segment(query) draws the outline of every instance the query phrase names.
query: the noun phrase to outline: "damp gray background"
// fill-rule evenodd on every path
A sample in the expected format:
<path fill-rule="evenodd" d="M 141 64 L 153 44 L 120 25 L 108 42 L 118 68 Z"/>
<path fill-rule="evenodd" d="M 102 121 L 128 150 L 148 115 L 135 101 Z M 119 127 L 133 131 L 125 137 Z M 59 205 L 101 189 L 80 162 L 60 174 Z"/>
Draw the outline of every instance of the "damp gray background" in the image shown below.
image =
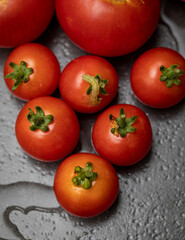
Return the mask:
<path fill-rule="evenodd" d="M 95 240 L 101 239 L 132 240 L 185 240 L 185 100 L 170 109 L 160 110 L 150 108 L 140 103 L 135 97 L 130 87 L 129 76 L 131 68 L 134 62 L 142 53 L 151 48 L 161 46 L 171 48 L 178 51 L 185 56 L 185 4 L 177 0 L 162 1 L 162 15 L 158 27 L 149 41 L 137 51 L 126 56 L 115 58 L 107 58 L 115 67 L 119 76 L 119 89 L 116 97 L 111 104 L 124 103 L 134 104 L 146 112 L 151 122 L 153 130 L 153 144 L 150 152 L 141 162 L 131 167 L 115 167 L 119 177 L 120 186 L 118 198 L 112 207 L 101 215 L 91 219 L 80 219 L 69 215 L 60 207 L 56 200 L 52 189 L 54 174 L 61 161 L 53 163 L 46 163 L 37 161 L 27 156 L 20 148 L 15 137 L 14 126 L 18 113 L 25 103 L 16 99 L 8 92 L 3 79 L 3 68 L 6 58 L 13 49 L 0 49 L 0 77 L 1 81 L 0 94 L 0 209 L 0 239 L 13 240 L 20 240 L 24 239 L 39 240 L 77 239 L 82 240 L 88 239 Z M 88 54 L 78 48 L 66 37 L 58 23 L 55 16 L 50 25 L 40 38 L 34 41 L 48 46 L 56 55 L 60 63 L 61 70 L 74 58 Z M 74 152 L 90 152 L 95 153 L 91 141 L 91 130 L 98 114 L 87 115 L 83 114 L 77 114 L 80 121 L 81 131 L 80 141 Z M 58 90 L 54 95 L 59 97 Z"/>

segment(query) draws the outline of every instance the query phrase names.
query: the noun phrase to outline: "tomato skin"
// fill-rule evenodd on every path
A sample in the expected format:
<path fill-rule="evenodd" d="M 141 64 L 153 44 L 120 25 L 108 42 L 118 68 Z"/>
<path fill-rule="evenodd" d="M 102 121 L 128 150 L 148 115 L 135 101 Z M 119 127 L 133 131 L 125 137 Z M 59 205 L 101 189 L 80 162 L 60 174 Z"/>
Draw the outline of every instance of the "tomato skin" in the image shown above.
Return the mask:
<path fill-rule="evenodd" d="M 160 0 L 144 0 L 146 1 L 138 0 L 132 0 L 126 1 L 118 0 L 88 0 L 84 1 L 62 0 L 56 0 L 56 11 L 58 19 L 62 28 L 69 38 L 78 46 L 88 52 L 96 55 L 113 57 L 111 56 L 120 56 L 134 51 L 144 44 L 149 39 L 156 27 L 160 16 Z"/>
<path fill-rule="evenodd" d="M 34 40 L 42 34 L 48 25 L 54 13 L 55 8 L 53 0 L 39 0 L 35 1 L 31 0 L 3 0 L 0 4 L 0 47 L 14 47 Z"/>
<path fill-rule="evenodd" d="M 22 100 L 26 101 L 35 98 L 52 94 L 57 88 L 60 76 L 60 67 L 58 61 L 56 57 L 50 49 L 40 44 L 34 43 L 29 43 L 20 46 L 13 50 L 6 60 L 4 68 L 4 79 L 7 86 L 13 95 Z M 28 68 L 33 68 L 33 74 L 29 75 L 29 79 L 27 83 L 21 83 L 16 90 L 12 91 L 12 87 L 15 82 L 11 79 L 6 79 L 5 76 L 14 71 L 9 65 L 10 62 L 13 62 L 19 65 L 21 61 L 25 61 Z"/>
<path fill-rule="evenodd" d="M 62 98 L 75 110 L 79 112 L 86 113 L 91 113 L 96 112 L 102 109 L 112 101 L 115 96 L 117 92 L 118 86 L 118 77 L 116 72 L 112 65 L 106 60 L 102 58 L 96 56 L 92 56 L 86 55 L 87 56 L 82 56 L 75 59 L 70 62 L 64 69 L 61 75 L 59 82 L 59 88 Z M 103 79 L 107 79 L 108 83 L 105 87 L 108 94 L 107 96 L 100 94 L 102 101 L 99 105 L 95 106 L 90 104 L 90 95 L 87 95 L 86 92 L 90 85 L 89 83 L 84 81 L 81 77 L 86 74 L 93 76 L 100 74 Z"/>
<path fill-rule="evenodd" d="M 54 184 L 54 189 L 56 197 L 61 206 L 69 213 L 76 216 L 81 217 L 93 217 L 102 213 L 106 210 L 112 205 L 116 198 L 118 193 L 119 188 L 119 184 L 117 174 L 112 165 L 102 158 L 96 155 L 88 153 L 77 153 L 79 154 L 72 155 L 63 161 L 57 170 L 55 175 Z M 93 166 L 93 171 L 98 173 L 98 176 L 96 180 L 92 182 L 92 186 L 89 190 L 84 189 L 80 186 L 75 186 L 72 181 L 72 177 L 75 176 L 74 172 L 74 168 L 77 166 L 85 167 L 87 162 L 92 162 Z"/>
<path fill-rule="evenodd" d="M 130 80 L 131 80 L 131 86 L 133 91 L 138 99 L 143 103 L 151 107 L 156 108 L 167 108 L 172 106 L 176 104 L 182 100 L 185 96 L 185 74 L 179 77 L 182 83 L 178 86 L 173 84 L 170 88 L 166 87 L 165 83 L 159 80 L 162 73 L 160 71 L 160 66 L 163 65 L 167 68 L 174 64 L 178 64 L 180 69 L 185 70 L 185 59 L 177 52 L 171 49 L 159 47 L 160 48 L 155 48 L 148 51 L 143 54 L 137 59 L 132 68 Z"/>
<path fill-rule="evenodd" d="M 25 152 L 32 157 L 38 160 L 45 161 L 54 161 L 59 160 L 65 157 L 70 154 L 77 144 L 79 137 L 80 133 L 80 129 L 78 120 L 73 110 L 66 103 L 61 100 L 57 98 L 51 97 L 40 97 L 32 100 L 25 104 L 21 110 L 17 118 L 15 127 L 15 131 L 17 139 L 20 145 Z M 43 110 L 46 115 L 52 114 L 54 116 L 54 120 L 48 125 L 49 129 L 47 132 L 43 132 L 39 129 L 35 131 L 32 131 L 28 128 L 32 125 L 27 119 L 27 115 L 29 111 L 28 108 L 31 108 L 35 113 L 35 106 L 40 106 Z"/>
<path fill-rule="evenodd" d="M 99 115 L 94 125 L 92 134 L 92 138 L 94 146 L 96 150 L 99 154 L 101 156 L 105 159 L 116 165 L 123 166 L 133 165 L 143 159 L 150 149 L 152 142 L 152 131 L 150 123 L 148 118 L 144 112 L 136 106 L 125 104 L 119 104 L 113 106 L 109 108 Z M 111 129 L 110 125 L 109 114 L 113 114 L 113 116 L 118 117 L 119 115 L 120 108 L 123 108 L 125 112 L 127 118 L 133 117 L 135 115 L 137 116 L 137 120 L 135 122 L 132 126 L 136 128 L 136 131 L 132 133 L 128 133 L 125 137 L 116 136 L 111 133 Z"/>

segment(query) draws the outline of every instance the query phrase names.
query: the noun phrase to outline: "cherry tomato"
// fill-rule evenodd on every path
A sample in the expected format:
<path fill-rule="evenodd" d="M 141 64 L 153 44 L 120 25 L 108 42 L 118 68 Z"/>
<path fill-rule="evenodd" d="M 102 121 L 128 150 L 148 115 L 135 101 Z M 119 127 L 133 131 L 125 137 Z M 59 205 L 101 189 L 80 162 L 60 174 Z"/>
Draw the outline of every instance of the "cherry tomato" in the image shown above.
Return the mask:
<path fill-rule="evenodd" d="M 59 83 L 59 88 L 62 98 L 74 109 L 79 112 L 87 113 L 91 113 L 96 112 L 103 108 L 110 103 L 115 96 L 117 92 L 118 86 L 118 79 L 116 71 L 110 63 L 104 59 L 96 56 L 92 56 L 86 55 L 73 60 L 66 66 L 61 75 Z"/>
<path fill-rule="evenodd" d="M 137 59 L 132 68 L 131 75 L 131 84 L 133 91 L 139 100 L 143 103 L 151 107 L 156 108 L 167 108 L 172 106 L 178 103 L 184 98 L 185 94 L 185 73 L 184 75 L 185 67 L 185 59 L 177 52 L 171 49 L 170 48 L 159 48 L 155 48 L 148 51 L 143 54 Z"/>
<path fill-rule="evenodd" d="M 4 70 L 4 76 L 5 82 L 7 86 L 11 93 L 20 99 L 25 100 L 29 100 L 38 97 L 49 95 L 51 95 L 57 88 L 60 76 L 60 67 L 57 59 L 50 49 L 42 45 L 34 43 L 29 43 L 18 47 L 10 54 L 5 63 Z"/>
<path fill-rule="evenodd" d="M 0 47 L 13 47 L 32 41 L 41 35 L 44 31 L 48 25 L 54 13 L 55 6 L 53 0 L 35 0 L 37 1 L 29 0 L 1 0 L 0 3 Z"/>
<path fill-rule="evenodd" d="M 101 214 L 111 206 L 117 197 L 119 186 L 118 178 L 116 172 L 112 166 L 112 165 L 102 158 L 96 155 L 87 153 L 79 153 L 71 156 L 64 160 L 57 170 L 55 175 L 54 182 L 54 189 L 56 197 L 61 206 L 68 212 L 73 215 L 80 217 L 92 217 Z"/>
<path fill-rule="evenodd" d="M 142 160 L 149 151 L 152 143 L 152 131 L 150 123 L 148 118 L 144 112 L 137 107 L 132 105 L 124 104 L 119 104 L 111 107 L 106 110 L 101 114 L 100 114 L 95 123 L 93 128 L 92 137 L 93 143 L 96 150 L 101 156 L 112 163 L 116 165 L 122 166 L 126 166 L 134 164 Z"/>
<path fill-rule="evenodd" d="M 59 160 L 65 157 L 70 154 L 77 144 L 79 137 L 80 133 L 80 129 L 78 120 L 74 112 L 66 103 L 61 100 L 57 98 L 51 97 L 40 97 L 32 100 L 25 104 L 18 115 L 15 127 L 15 131 L 17 139 L 20 145 L 25 152 L 32 157 L 39 160 L 44 161 L 54 161 Z"/>
<path fill-rule="evenodd" d="M 65 0 L 56 0 L 56 10 L 58 19 L 64 31 L 71 40 L 78 46 L 86 51 L 96 55 L 107 56 L 112 57 L 127 54 L 139 48 L 149 39 L 156 27 L 160 16 L 160 0 L 110 0 L 87 0 L 83 1 Z"/>

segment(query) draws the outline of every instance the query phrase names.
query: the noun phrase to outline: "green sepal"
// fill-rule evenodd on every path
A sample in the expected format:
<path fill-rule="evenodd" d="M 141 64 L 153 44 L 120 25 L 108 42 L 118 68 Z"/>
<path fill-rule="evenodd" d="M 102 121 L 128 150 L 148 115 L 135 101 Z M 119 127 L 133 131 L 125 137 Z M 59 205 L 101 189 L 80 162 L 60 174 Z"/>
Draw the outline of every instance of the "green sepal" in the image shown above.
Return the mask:
<path fill-rule="evenodd" d="M 86 92 L 86 95 L 90 95 L 90 94 L 92 90 L 92 85 L 90 85 Z"/>
<path fill-rule="evenodd" d="M 106 92 L 105 88 L 101 88 L 100 86 L 100 92 L 99 93 L 103 95 L 107 95 L 107 90 Z"/>
<path fill-rule="evenodd" d="M 30 126 L 30 130 L 33 131 L 35 131 L 39 129 L 44 132 L 47 132 L 48 130 L 48 125 L 52 122 L 54 118 L 53 115 L 45 115 L 44 112 L 41 107 L 37 106 L 35 107 L 36 111 L 36 115 L 29 107 L 29 113 L 28 111 L 27 117 L 28 121 L 33 125 Z"/>
<path fill-rule="evenodd" d="M 90 84 L 89 88 L 87 89 L 86 94 L 89 95 L 91 94 L 90 99 L 90 103 L 94 106 L 96 106 L 100 104 L 102 100 L 102 99 L 99 95 L 99 94 L 106 95 L 108 94 L 106 90 L 105 91 L 105 87 L 108 83 L 108 80 L 104 79 L 102 79 L 100 74 L 95 75 L 95 77 L 93 76 L 87 75 L 89 74 L 84 74 L 82 77 L 82 79 Z"/>
<path fill-rule="evenodd" d="M 76 166 L 74 170 L 74 173 L 78 173 L 76 174 L 78 175 L 72 178 L 72 182 L 77 186 L 81 185 L 84 189 L 89 189 L 92 185 L 92 181 L 96 180 L 98 176 L 99 175 L 95 172 L 93 172 L 93 164 L 91 162 L 87 162 L 87 163 L 84 168 L 79 167 L 81 166 Z"/>
<path fill-rule="evenodd" d="M 86 178 L 81 180 L 81 186 L 85 189 L 89 189 L 92 185 L 92 181 L 90 181 L 86 176 Z"/>
<path fill-rule="evenodd" d="M 133 123 L 134 124 L 137 118 L 137 116 L 133 116 L 133 117 L 126 119 L 125 118 L 126 124 L 126 125 L 130 127 Z"/>
<path fill-rule="evenodd" d="M 73 172 L 77 173 L 81 171 L 81 167 L 80 166 L 76 166 L 75 169 L 75 171 Z"/>
<path fill-rule="evenodd" d="M 95 172 L 93 172 L 93 174 L 90 178 L 91 181 L 97 180 L 96 179 L 98 176 L 99 175 Z"/>
<path fill-rule="evenodd" d="M 106 79 L 102 79 L 100 74 L 98 74 L 94 77 L 97 79 L 98 79 L 98 81 L 100 88 L 99 94 L 106 95 L 107 95 L 107 90 L 106 92 L 105 87 L 108 83 L 108 80 Z"/>
<path fill-rule="evenodd" d="M 184 74 L 184 71 L 179 69 L 179 65 L 178 64 L 174 64 L 172 65 L 168 68 L 167 68 L 162 65 L 160 66 L 160 70 L 162 74 L 160 77 L 160 81 L 166 82 L 165 83 L 165 84 L 168 88 L 172 87 L 173 84 L 177 85 L 177 86 L 181 84 L 181 80 L 177 79 Z"/>
<path fill-rule="evenodd" d="M 114 134 L 115 132 L 115 128 L 112 128 L 111 130 L 111 134 L 112 132 Z"/>
<path fill-rule="evenodd" d="M 126 129 L 120 128 L 119 126 L 118 131 L 121 137 L 125 137 L 127 134 L 127 133 Z"/>
<path fill-rule="evenodd" d="M 115 120 L 118 126 L 118 129 L 117 129 L 121 137 L 125 137 L 127 134 L 128 133 L 132 133 L 136 131 L 136 128 L 132 127 L 132 126 L 135 122 L 137 118 L 137 116 L 133 116 L 133 117 L 127 119 L 124 111 L 122 107 L 120 110 L 120 113 L 118 118 L 115 117 L 111 114 L 109 114 L 109 117 L 110 121 L 113 120 Z M 110 130 L 112 134 L 114 134 L 116 130 L 115 128 L 111 128 L 111 130 Z"/>
<path fill-rule="evenodd" d="M 27 66 L 26 62 L 22 61 L 21 61 L 20 65 L 18 65 L 12 62 L 9 63 L 9 66 L 15 71 L 10 73 L 5 76 L 6 79 L 11 79 L 15 82 L 12 88 L 12 92 L 13 91 L 23 82 L 23 83 L 27 83 L 29 79 L 29 75 L 33 73 L 33 69 L 31 68 L 27 68 Z"/>

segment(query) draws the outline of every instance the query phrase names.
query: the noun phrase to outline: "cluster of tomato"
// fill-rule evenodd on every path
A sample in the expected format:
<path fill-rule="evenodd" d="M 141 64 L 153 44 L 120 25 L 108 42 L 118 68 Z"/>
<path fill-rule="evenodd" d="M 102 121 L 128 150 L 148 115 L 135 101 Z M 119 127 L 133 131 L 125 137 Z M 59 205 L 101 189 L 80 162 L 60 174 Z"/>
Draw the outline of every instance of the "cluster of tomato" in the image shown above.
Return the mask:
<path fill-rule="evenodd" d="M 118 76 L 112 65 L 106 59 L 92 55 L 88 55 L 77 58 L 71 61 L 60 74 L 60 68 L 57 58 L 49 49 L 42 45 L 35 43 L 26 43 L 36 38 L 45 29 L 51 18 L 54 10 L 54 0 L 37 1 L 37 6 L 42 6 L 42 11 L 36 7 L 34 1 L 15 0 L 20 4 L 20 8 L 4 0 L 0 7 L 0 46 L 5 47 L 20 46 L 13 50 L 7 59 L 4 68 L 4 75 L 6 84 L 11 93 L 20 99 L 28 101 L 21 110 L 17 118 L 15 129 L 17 139 L 20 145 L 27 154 L 36 159 L 49 162 L 63 159 L 69 155 L 78 143 L 80 132 L 80 126 L 74 111 L 85 113 L 94 113 L 106 107 L 116 95 L 118 88 Z M 66 158 L 59 167 L 56 173 L 54 181 L 54 190 L 59 203 L 71 214 L 82 217 L 90 217 L 98 215 L 110 207 L 117 197 L 119 185 L 117 174 L 110 163 L 121 166 L 126 166 L 134 164 L 144 158 L 149 151 L 152 143 L 152 131 L 149 119 L 144 112 L 135 106 L 127 104 L 118 104 L 107 109 L 99 115 L 93 127 L 92 136 L 93 145 L 100 156 L 88 153 L 79 153 Z M 137 49 L 147 41 L 156 27 L 160 14 L 160 1 L 146 0 L 94 0 L 79 1 L 67 0 L 55 0 L 57 16 L 62 27 L 71 40 L 88 52 L 102 56 L 118 56 L 129 53 Z M 165 108 L 173 106 L 183 99 L 185 95 L 185 60 L 180 54 L 173 50 L 166 48 L 155 48 L 146 52 L 137 59 L 132 68 L 130 80 L 133 91 L 140 101 L 149 106 L 156 108 Z M 9 16 L 20 15 L 24 17 L 22 11 L 23 5 L 25 10 L 29 8 L 29 13 L 35 23 L 23 21 L 18 18 L 14 21 Z M 56 89 L 58 85 L 63 100 L 50 96 Z M 9 30 L 8 37 L 3 25 Z M 45 10 L 44 15 L 40 14 Z M 25 25 L 28 29 L 24 30 Z"/>

